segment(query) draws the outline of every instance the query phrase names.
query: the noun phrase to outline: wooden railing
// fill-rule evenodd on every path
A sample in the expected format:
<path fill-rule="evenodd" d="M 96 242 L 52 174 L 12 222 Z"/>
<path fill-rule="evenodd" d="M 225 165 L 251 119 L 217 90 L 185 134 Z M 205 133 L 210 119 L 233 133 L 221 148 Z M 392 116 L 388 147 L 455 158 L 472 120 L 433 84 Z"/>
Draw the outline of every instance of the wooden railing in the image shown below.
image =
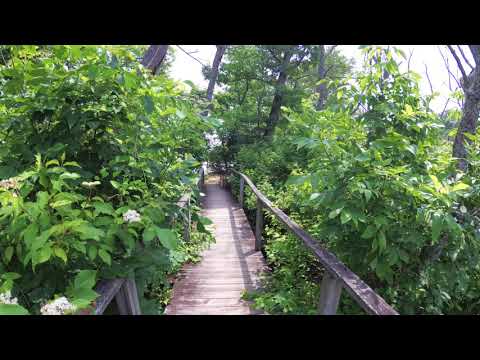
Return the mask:
<path fill-rule="evenodd" d="M 100 280 L 97 284 L 94 290 L 100 295 L 95 302 L 94 314 L 99 315 L 103 314 L 110 303 L 115 299 L 118 310 L 120 315 L 141 315 L 141 313 L 136 285 L 134 279 L 125 279 L 122 278 L 118 279 Z M 190 208 L 192 192 L 190 191 L 183 195 L 177 203 L 178 207 L 186 210 L 186 214 L 184 218 L 184 237 L 185 241 L 190 241 L 191 217 L 191 208 Z M 203 164 L 198 173 L 200 176 L 196 186 L 201 190 L 204 184 L 205 170 Z"/>
<path fill-rule="evenodd" d="M 336 314 L 342 290 L 345 289 L 358 305 L 369 314 L 378 315 L 398 315 L 398 313 L 381 297 L 348 268 L 333 254 L 319 245 L 317 241 L 292 220 L 282 211 L 274 206 L 255 186 L 251 180 L 245 175 L 233 169 L 231 170 L 240 177 L 240 184 L 239 203 L 243 207 L 244 202 L 245 182 L 255 194 L 257 201 L 255 235 L 256 242 L 255 246 L 256 250 L 260 250 L 263 246 L 263 240 L 262 236 L 263 226 L 263 209 L 270 211 L 290 231 L 298 238 L 303 241 L 306 247 L 310 249 L 326 270 L 321 284 L 320 297 L 318 308 L 319 313 L 325 315 L 332 315 Z"/>

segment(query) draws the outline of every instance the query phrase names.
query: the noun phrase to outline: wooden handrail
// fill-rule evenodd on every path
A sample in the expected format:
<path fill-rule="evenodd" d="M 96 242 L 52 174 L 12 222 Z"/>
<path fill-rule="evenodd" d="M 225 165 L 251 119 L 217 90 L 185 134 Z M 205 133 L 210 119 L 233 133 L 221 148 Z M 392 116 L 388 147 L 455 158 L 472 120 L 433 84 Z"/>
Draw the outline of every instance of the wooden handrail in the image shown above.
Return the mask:
<path fill-rule="evenodd" d="M 255 195 L 257 199 L 257 223 L 256 227 L 257 251 L 261 248 L 263 240 L 261 236 L 263 224 L 263 219 L 262 208 L 267 209 L 297 237 L 301 239 L 308 249 L 309 248 L 327 271 L 322 282 L 319 309 L 320 314 L 335 314 L 338 304 L 342 287 L 344 288 L 356 302 L 361 307 L 369 314 L 378 315 L 399 315 L 389 304 L 347 267 L 332 253 L 320 246 L 317 241 L 300 227 L 297 223 L 292 220 L 282 211 L 274 206 L 269 199 L 264 196 L 247 176 L 231 168 L 232 171 L 240 176 L 240 203 L 243 207 L 244 191 L 244 182 L 248 185 Z"/>
<path fill-rule="evenodd" d="M 113 300 L 115 298 L 120 315 L 139 315 L 141 314 L 135 281 L 131 279 L 126 279 L 118 278 L 116 279 L 101 280 L 96 284 L 95 291 L 100 295 L 95 302 L 94 313 L 95 315 L 99 315 L 103 314 L 107 307 Z M 191 191 L 187 191 L 176 204 L 181 208 L 187 208 L 187 213 L 186 220 L 184 223 L 184 235 L 185 241 L 189 241 L 190 235 L 190 224 L 191 220 L 190 205 Z M 197 183 L 199 190 L 203 186 L 205 173 L 205 169 L 203 164 L 198 171 L 199 177 L 200 177 Z"/>

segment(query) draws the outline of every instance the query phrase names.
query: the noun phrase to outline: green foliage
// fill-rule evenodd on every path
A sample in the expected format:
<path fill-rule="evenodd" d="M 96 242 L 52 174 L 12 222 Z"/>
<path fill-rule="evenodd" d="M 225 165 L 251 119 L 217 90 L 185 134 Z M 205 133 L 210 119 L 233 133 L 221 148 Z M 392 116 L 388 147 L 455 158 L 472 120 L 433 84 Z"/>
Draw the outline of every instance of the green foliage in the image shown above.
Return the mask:
<path fill-rule="evenodd" d="M 420 96 L 415 74 L 399 72 L 396 51 L 378 47 L 365 47 L 365 69 L 356 74 L 356 81 L 334 81 L 330 84 L 335 90 L 337 96 L 331 96 L 324 111 L 315 111 L 312 101 L 304 101 L 300 109 L 284 109 L 289 122 L 285 129 L 279 129 L 271 144 L 259 142 L 241 148 L 234 157 L 233 165 L 252 178 L 262 192 L 337 256 L 402 314 L 433 314 L 478 312 L 479 247 L 476 212 L 478 175 L 475 171 L 454 176 L 454 164 L 441 119 L 429 110 L 427 99 Z M 318 300 L 318 273 L 321 269 L 310 254 L 304 252 L 299 241 L 285 235 L 283 229 L 272 219 L 268 219 L 265 235 L 267 241 L 266 252 L 274 267 L 266 280 L 266 291 L 253 295 L 256 305 L 272 313 L 314 313 Z M 340 313 L 362 313 L 345 294 L 340 305 Z M 255 201 L 247 190 L 246 208 L 255 209 Z M 476 148 L 471 145 L 471 160 L 474 165 L 478 159 Z M 238 181 L 231 177 L 232 190 L 237 193 Z M 319 269 L 309 274 L 311 268 Z"/>
<path fill-rule="evenodd" d="M 180 213 L 175 201 L 196 183 L 194 172 L 206 154 L 205 133 L 212 129 L 212 125 L 199 116 L 196 102 L 173 81 L 164 76 L 152 77 L 138 62 L 140 48 L 115 46 L 9 46 L 9 59 L 0 66 L 0 244 L 0 274 L 13 273 L 21 275 L 18 279 L 3 279 L 0 290 L 19 295 L 19 303 L 31 313 L 38 314 L 42 304 L 63 293 L 80 308 L 86 307 L 95 300 L 93 273 L 98 274 L 96 279 L 135 276 L 149 284 L 160 274 L 166 274 L 174 268 L 183 255 L 180 225 L 171 223 Z M 130 221 L 124 217 L 129 210 L 138 213 L 139 221 Z"/>

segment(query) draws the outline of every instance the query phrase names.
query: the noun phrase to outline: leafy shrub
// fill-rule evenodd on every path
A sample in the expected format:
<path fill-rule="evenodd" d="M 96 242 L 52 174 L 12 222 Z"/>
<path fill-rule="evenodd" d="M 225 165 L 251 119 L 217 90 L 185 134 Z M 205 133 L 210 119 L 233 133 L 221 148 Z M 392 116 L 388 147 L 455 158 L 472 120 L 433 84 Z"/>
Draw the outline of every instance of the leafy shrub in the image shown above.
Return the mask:
<path fill-rule="evenodd" d="M 211 124 L 199 116 L 195 103 L 175 83 L 164 76 L 153 78 L 139 65 L 135 48 L 81 46 L 13 46 L 8 48 L 11 56 L 0 68 L 0 194 L 0 251 L 2 255 L 0 293 L 10 291 L 29 312 L 38 313 L 44 302 L 68 293 L 79 309 L 89 305 L 96 296 L 90 291 L 72 293 L 68 287 L 78 270 L 95 272 L 94 280 L 116 277 L 136 277 L 140 295 L 146 291 L 148 285 L 162 279 L 185 258 L 180 237 L 180 225 L 172 225 L 172 221 L 180 215 L 176 202 L 182 193 L 196 184 L 195 169 L 207 151 L 203 134 L 211 129 Z"/>

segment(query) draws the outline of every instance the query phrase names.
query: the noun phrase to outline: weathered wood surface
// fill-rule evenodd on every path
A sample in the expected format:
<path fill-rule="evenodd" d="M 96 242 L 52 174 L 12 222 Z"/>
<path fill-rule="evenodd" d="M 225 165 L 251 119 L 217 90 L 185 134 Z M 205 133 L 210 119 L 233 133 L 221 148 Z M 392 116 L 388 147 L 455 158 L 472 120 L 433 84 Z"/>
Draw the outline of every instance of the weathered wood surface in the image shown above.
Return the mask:
<path fill-rule="evenodd" d="M 94 312 L 95 315 L 99 315 L 103 314 L 105 310 L 113 299 L 121 289 L 126 279 L 113 279 L 111 280 L 103 280 L 98 283 L 95 288 L 95 291 L 100 294 L 100 297 L 96 300 L 96 304 Z"/>
<path fill-rule="evenodd" d="M 247 176 L 235 170 L 231 170 L 243 178 L 245 182 L 251 189 L 257 197 L 257 199 L 263 203 L 265 209 L 274 214 L 278 220 L 284 224 L 286 228 L 303 241 L 303 242 L 321 262 L 325 269 L 333 278 L 338 279 L 342 282 L 344 288 L 350 295 L 367 313 L 377 315 L 399 315 L 390 305 L 348 268 L 333 254 L 319 245 L 319 243 L 306 232 L 295 222 L 288 217 L 284 212 L 277 208 L 261 193 Z"/>
<path fill-rule="evenodd" d="M 174 286 L 172 299 L 166 310 L 165 314 L 176 315 L 246 315 L 260 313 L 251 309 L 248 303 L 240 298 L 244 291 L 258 289 L 260 273 L 266 269 L 262 254 L 255 250 L 255 237 L 252 230 L 242 209 L 232 198 L 231 194 L 226 190 L 220 187 L 216 180 L 206 182 L 204 189 L 206 195 L 203 199 L 202 214 L 213 221 L 213 231 L 216 241 L 209 249 L 203 252 L 201 262 L 197 264 L 188 264 L 182 270 Z"/>

